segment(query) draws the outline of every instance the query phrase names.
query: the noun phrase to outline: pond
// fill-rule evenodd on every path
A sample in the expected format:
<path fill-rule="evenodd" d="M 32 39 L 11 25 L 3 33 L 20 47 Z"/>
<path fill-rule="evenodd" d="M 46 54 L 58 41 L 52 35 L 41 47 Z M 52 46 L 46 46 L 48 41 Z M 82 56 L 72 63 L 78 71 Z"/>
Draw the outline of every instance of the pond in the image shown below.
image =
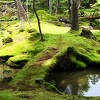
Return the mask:
<path fill-rule="evenodd" d="M 58 89 L 66 94 L 84 96 L 100 96 L 100 71 L 95 69 L 85 69 L 87 70 L 79 71 L 66 72 L 62 72 L 56 73 L 58 72 L 52 73 L 45 79 L 49 82 L 53 82 L 52 81 L 56 84 L 55 85 Z"/>

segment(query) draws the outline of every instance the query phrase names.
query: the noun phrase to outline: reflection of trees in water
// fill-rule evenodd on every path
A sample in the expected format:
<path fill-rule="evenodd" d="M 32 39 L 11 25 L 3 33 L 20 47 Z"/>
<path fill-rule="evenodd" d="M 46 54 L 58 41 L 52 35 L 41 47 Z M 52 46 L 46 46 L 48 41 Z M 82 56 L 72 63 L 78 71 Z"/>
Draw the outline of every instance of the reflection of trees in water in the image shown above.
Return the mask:
<path fill-rule="evenodd" d="M 56 84 L 56 86 L 59 90 L 65 92 L 63 93 L 67 94 L 82 95 L 80 96 L 84 95 L 84 93 L 88 92 L 89 88 L 91 88 L 90 86 L 90 82 L 94 85 L 99 81 L 100 77 L 100 72 L 93 70 L 90 69 L 89 71 L 88 69 L 83 71 L 78 72 L 74 72 L 70 73 L 72 72 L 65 74 L 66 73 L 55 74 L 51 74 L 53 75 L 49 76 L 51 78 L 52 76 L 52 80 L 55 80 Z"/>
<path fill-rule="evenodd" d="M 89 74 L 90 73 L 85 74 L 81 73 L 81 74 L 77 76 L 78 75 L 75 76 L 74 74 L 66 84 L 66 87 L 64 91 L 65 94 L 69 94 L 80 95 L 80 96 L 84 95 L 85 92 L 89 92 L 88 91 L 90 87 L 89 85 L 91 84 L 89 84 L 90 82 L 94 85 L 99 81 L 100 77 L 100 75 L 99 74 L 95 74 L 93 73 Z M 86 75 L 88 74 L 90 75 Z M 70 81 L 71 80 L 73 81 Z"/>
<path fill-rule="evenodd" d="M 77 95 L 83 96 L 84 94 L 84 92 L 88 92 L 89 87 L 90 89 L 89 83 L 87 84 L 83 84 L 85 85 L 79 84 L 78 88 L 78 92 Z"/>
<path fill-rule="evenodd" d="M 71 88 L 69 89 L 73 89 L 69 91 L 72 91 L 72 94 L 81 95 L 81 96 L 84 95 L 84 92 L 88 92 L 89 88 L 90 88 L 89 84 L 90 82 L 94 85 L 99 81 L 100 77 L 100 75 L 98 74 L 93 74 L 95 73 L 88 75 L 83 75 L 84 77 L 81 76 L 82 77 L 78 76 L 80 77 L 77 77 L 77 79 L 71 79 L 73 80 L 73 84 L 71 84 Z M 74 80 L 75 80 L 75 81 L 74 82 Z M 78 81 L 78 82 L 77 83 L 77 81 Z M 75 86 L 75 84 L 76 84 L 76 85 Z"/>
<path fill-rule="evenodd" d="M 90 79 L 92 84 L 94 85 L 99 81 L 100 77 L 100 75 L 94 74 L 93 75 L 89 75 L 88 78 Z"/>
<path fill-rule="evenodd" d="M 64 92 L 64 94 L 72 94 L 71 86 L 72 85 L 68 84 L 65 89 Z"/>

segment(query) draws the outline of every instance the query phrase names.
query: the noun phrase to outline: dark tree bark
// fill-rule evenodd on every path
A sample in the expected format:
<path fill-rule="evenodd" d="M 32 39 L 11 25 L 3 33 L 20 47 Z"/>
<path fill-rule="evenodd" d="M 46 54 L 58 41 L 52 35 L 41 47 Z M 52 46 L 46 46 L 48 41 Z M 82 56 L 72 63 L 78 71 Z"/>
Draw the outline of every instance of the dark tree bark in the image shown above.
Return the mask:
<path fill-rule="evenodd" d="M 69 12 L 68 10 L 69 15 L 69 19 L 71 22 L 71 0 L 68 0 L 68 8 Z"/>
<path fill-rule="evenodd" d="M 38 15 L 35 8 L 35 1 L 37 0 L 33 0 L 33 11 L 35 14 L 38 21 L 39 32 L 40 32 L 41 37 L 41 41 L 43 41 L 43 35 L 41 29 L 39 16 Z"/>
<path fill-rule="evenodd" d="M 79 7 L 78 0 L 72 0 L 71 5 L 71 30 L 79 30 L 79 21 L 78 8 Z"/>

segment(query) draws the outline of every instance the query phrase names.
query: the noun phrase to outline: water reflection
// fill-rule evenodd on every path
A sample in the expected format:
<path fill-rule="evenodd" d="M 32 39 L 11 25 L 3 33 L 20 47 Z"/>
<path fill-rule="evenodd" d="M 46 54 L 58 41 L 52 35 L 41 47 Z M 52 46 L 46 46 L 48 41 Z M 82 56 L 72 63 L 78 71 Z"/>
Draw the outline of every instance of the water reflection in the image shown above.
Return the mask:
<path fill-rule="evenodd" d="M 51 76 L 50 74 L 48 79 L 47 77 L 47 81 L 51 82 L 49 81 L 54 80 L 56 84 L 56 86 L 58 89 L 66 94 L 80 95 L 83 96 L 100 96 L 100 91 L 99 93 L 100 89 L 100 71 L 98 71 L 94 69 L 87 69 L 83 71 L 78 72 L 80 71 L 75 72 L 57 73 L 52 73 Z"/>

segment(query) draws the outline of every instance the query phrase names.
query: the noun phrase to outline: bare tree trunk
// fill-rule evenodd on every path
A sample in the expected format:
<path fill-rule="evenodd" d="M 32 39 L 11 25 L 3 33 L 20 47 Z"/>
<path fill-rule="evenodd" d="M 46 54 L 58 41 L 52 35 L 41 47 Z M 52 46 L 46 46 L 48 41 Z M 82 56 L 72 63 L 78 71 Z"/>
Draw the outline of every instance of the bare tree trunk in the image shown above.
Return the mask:
<path fill-rule="evenodd" d="M 72 0 L 71 5 L 71 30 L 79 30 L 79 18 L 78 11 L 79 7 L 78 9 L 79 5 L 79 4 L 78 0 Z"/>
<path fill-rule="evenodd" d="M 25 21 L 25 17 L 24 10 L 22 9 L 24 9 L 22 5 L 20 0 L 16 0 L 17 4 L 18 11 L 20 22 L 21 26 L 23 26 L 23 22 Z"/>
<path fill-rule="evenodd" d="M 23 22 L 27 19 L 28 22 L 31 27 L 31 23 L 30 23 L 28 15 L 22 5 L 22 4 L 20 0 L 16 0 L 17 4 L 18 12 L 19 17 L 21 26 L 23 27 L 23 25 L 24 27 Z"/>
<path fill-rule="evenodd" d="M 59 4 L 59 0 L 56 0 L 56 9 L 55 13 L 58 14 L 58 10 Z"/>
<path fill-rule="evenodd" d="M 33 0 L 33 10 L 35 14 L 38 21 L 39 32 L 40 32 L 41 37 L 41 41 L 43 41 L 43 35 L 41 29 L 39 16 L 37 14 L 35 7 L 35 0 Z"/>
<path fill-rule="evenodd" d="M 52 13 L 52 0 L 49 0 L 49 11 L 51 15 Z"/>

